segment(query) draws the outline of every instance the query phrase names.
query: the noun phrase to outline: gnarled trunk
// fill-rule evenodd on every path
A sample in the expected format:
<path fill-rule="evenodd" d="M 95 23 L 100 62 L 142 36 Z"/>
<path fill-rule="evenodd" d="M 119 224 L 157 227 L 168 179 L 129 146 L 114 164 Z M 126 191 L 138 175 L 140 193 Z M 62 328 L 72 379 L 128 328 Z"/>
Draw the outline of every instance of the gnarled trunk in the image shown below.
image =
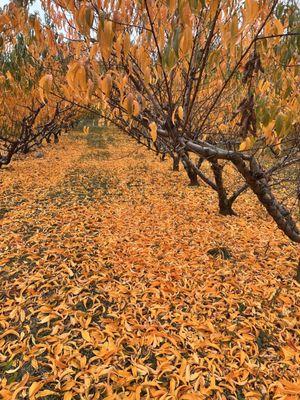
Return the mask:
<path fill-rule="evenodd" d="M 188 175 L 190 180 L 189 186 L 191 186 L 195 187 L 199 186 L 198 177 L 195 171 L 191 169 L 190 168 L 187 172 Z"/>
<path fill-rule="evenodd" d="M 211 161 L 211 166 L 215 179 L 215 184 L 216 184 L 219 203 L 219 210 L 220 214 L 227 216 L 230 215 L 236 215 L 236 214 L 232 208 L 232 203 L 228 198 L 226 190 L 224 186 L 223 179 L 223 166 L 220 165 L 217 161 L 213 161 L 212 163 Z"/>
<path fill-rule="evenodd" d="M 175 154 L 171 157 L 173 157 L 173 171 L 179 171 L 180 160 L 180 156 L 179 156 L 176 154 Z"/>
<path fill-rule="evenodd" d="M 182 163 L 185 169 L 190 180 L 189 186 L 195 186 L 193 187 L 199 186 L 198 177 L 197 173 L 196 172 L 191 166 L 185 159 L 182 159 Z"/>

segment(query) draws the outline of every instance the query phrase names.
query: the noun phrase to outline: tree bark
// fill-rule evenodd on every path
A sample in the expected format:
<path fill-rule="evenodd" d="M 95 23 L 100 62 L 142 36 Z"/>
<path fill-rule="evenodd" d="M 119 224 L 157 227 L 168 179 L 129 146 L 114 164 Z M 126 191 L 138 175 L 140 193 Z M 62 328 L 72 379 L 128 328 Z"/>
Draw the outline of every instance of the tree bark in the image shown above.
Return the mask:
<path fill-rule="evenodd" d="M 173 171 L 179 171 L 180 157 L 176 154 L 174 155 L 173 156 Z"/>
<path fill-rule="evenodd" d="M 198 177 L 197 173 L 196 172 L 185 159 L 182 159 L 182 162 L 185 169 L 190 180 L 189 186 L 191 186 L 195 187 L 199 186 Z"/>
<path fill-rule="evenodd" d="M 195 171 L 191 169 L 190 168 L 187 172 L 188 175 L 190 180 L 189 186 L 196 187 L 198 187 L 199 186 L 198 177 Z"/>
<path fill-rule="evenodd" d="M 223 168 L 217 161 L 213 161 L 212 163 L 211 161 L 211 167 L 215 178 L 215 182 L 217 189 L 219 204 L 219 210 L 220 214 L 227 216 L 230 215 L 236 215 L 236 214 L 232 208 L 232 203 L 228 198 L 227 193 L 224 186 L 223 179 Z"/>

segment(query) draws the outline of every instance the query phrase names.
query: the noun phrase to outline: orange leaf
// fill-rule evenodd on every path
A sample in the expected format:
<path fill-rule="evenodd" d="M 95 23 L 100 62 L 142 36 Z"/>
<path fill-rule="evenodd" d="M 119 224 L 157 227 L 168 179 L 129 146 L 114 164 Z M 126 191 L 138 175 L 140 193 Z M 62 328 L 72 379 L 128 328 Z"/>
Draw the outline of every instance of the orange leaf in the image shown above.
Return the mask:
<path fill-rule="evenodd" d="M 46 382 L 33 382 L 29 389 L 29 399 L 34 399 L 35 397 L 35 393 L 36 395 L 41 388 L 42 388 L 45 383 Z"/>

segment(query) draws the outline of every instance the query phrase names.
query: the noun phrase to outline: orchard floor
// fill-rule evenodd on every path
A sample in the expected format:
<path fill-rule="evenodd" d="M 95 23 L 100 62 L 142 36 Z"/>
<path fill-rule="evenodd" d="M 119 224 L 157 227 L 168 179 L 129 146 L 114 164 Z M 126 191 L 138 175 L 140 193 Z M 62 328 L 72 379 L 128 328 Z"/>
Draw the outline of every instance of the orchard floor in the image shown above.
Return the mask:
<path fill-rule="evenodd" d="M 58 145 L 43 148 L 44 158 L 38 158 L 33 154 L 14 162 L 0 173 L 0 399 L 36 399 L 238 399 L 300 399 L 300 354 L 299 323 L 300 287 L 293 279 L 299 253 L 297 246 L 291 245 L 249 193 L 236 206 L 239 217 L 218 216 L 215 196 L 207 187 L 189 188 L 184 173 L 172 173 L 169 161 L 160 162 L 153 153 L 112 131 L 96 135 L 73 133 Z M 216 249 L 228 249 L 218 256 Z"/>

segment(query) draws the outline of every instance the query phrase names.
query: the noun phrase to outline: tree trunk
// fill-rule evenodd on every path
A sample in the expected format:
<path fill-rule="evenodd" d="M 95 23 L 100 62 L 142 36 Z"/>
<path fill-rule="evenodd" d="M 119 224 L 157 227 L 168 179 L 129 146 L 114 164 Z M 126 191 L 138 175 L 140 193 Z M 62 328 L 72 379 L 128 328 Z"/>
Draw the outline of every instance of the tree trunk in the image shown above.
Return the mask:
<path fill-rule="evenodd" d="M 198 177 L 196 172 L 191 166 L 188 162 L 183 159 L 182 158 L 182 162 L 185 169 L 190 180 L 189 186 L 191 186 L 195 187 L 199 186 Z"/>
<path fill-rule="evenodd" d="M 54 144 L 58 144 L 59 142 L 59 138 L 60 132 L 56 132 L 55 134 L 54 132 Z"/>
<path fill-rule="evenodd" d="M 179 171 L 180 157 L 177 155 L 173 155 L 173 171 Z"/>
<path fill-rule="evenodd" d="M 211 166 L 215 179 L 215 181 L 217 189 L 219 204 L 219 210 L 220 214 L 227 216 L 230 215 L 236 215 L 236 214 L 232 208 L 232 202 L 229 201 L 226 190 L 225 191 L 223 180 L 223 168 L 217 161 L 213 161 L 212 163 L 211 161 Z"/>
<path fill-rule="evenodd" d="M 196 172 L 191 169 L 190 168 L 187 172 L 190 179 L 190 181 L 189 186 L 193 186 L 195 187 L 199 186 L 198 177 L 196 173 Z"/>
<path fill-rule="evenodd" d="M 27 143 L 26 143 L 23 148 L 22 150 L 23 154 L 28 154 L 29 152 L 29 148 Z"/>

